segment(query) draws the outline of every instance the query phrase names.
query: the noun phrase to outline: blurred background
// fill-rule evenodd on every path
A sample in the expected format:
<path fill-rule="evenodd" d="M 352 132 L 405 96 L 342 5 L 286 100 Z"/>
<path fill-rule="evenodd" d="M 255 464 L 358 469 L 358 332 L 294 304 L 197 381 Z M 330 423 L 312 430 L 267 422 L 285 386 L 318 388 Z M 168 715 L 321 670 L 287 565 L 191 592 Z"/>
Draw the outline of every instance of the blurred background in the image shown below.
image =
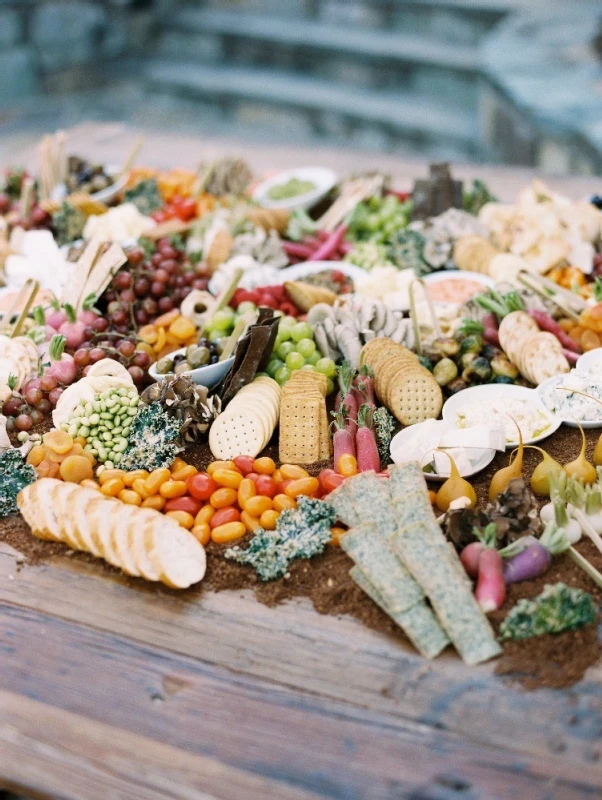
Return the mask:
<path fill-rule="evenodd" d="M 406 158 L 444 158 L 463 163 L 478 162 L 531 166 L 550 174 L 597 175 L 602 169 L 602 2 L 585 0 L 175 0 L 0 0 L 0 157 L 6 161 L 15 148 L 45 132 L 87 121 L 123 121 L 150 131 L 167 131 L 270 145 L 323 146 L 387 153 Z"/>

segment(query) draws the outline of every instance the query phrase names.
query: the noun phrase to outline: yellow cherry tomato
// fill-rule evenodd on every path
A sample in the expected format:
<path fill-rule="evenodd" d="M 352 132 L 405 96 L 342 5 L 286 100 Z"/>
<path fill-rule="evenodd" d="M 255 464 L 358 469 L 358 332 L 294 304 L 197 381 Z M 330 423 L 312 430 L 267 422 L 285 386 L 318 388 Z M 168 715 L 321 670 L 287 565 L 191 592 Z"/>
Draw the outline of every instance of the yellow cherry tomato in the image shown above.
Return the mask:
<path fill-rule="evenodd" d="M 336 471 L 341 475 L 348 477 L 353 476 L 357 474 L 357 460 L 352 454 L 344 454 L 339 457 L 336 467 Z"/>

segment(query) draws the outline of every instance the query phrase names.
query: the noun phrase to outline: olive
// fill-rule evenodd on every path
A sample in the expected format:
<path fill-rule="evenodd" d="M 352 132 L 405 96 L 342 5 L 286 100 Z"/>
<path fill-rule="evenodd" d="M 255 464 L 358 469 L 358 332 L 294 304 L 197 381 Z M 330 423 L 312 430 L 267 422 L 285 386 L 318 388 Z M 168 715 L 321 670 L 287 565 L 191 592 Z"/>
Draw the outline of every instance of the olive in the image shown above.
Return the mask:
<path fill-rule="evenodd" d="M 215 343 L 215 351 L 216 353 L 221 355 L 229 339 L 229 337 L 222 337 L 216 342 Z"/>
<path fill-rule="evenodd" d="M 209 349 L 205 347 L 192 347 L 187 349 L 187 360 L 191 369 L 195 369 L 203 366 L 209 363 L 210 357 L 211 355 Z"/>
<path fill-rule="evenodd" d="M 174 373 L 177 375 L 180 375 L 189 371 L 190 369 L 190 365 L 185 361 L 183 361 L 175 367 Z"/>
<path fill-rule="evenodd" d="M 166 374 L 172 372 L 174 367 L 174 360 L 168 357 L 163 357 L 157 361 L 156 366 L 156 370 L 158 374 Z"/>

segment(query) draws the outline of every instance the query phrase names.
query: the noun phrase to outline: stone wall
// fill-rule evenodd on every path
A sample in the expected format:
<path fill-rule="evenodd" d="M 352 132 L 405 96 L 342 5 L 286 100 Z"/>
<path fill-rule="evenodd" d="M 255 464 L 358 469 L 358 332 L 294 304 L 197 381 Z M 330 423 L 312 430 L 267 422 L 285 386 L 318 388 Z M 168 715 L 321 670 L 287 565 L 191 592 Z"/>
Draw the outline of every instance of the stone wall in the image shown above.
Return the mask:
<path fill-rule="evenodd" d="M 100 82 L 103 67 L 116 59 L 141 52 L 149 40 L 153 26 L 152 4 L 131 0 L 5 0 L 0 5 L 0 106 L 14 103 L 20 99 L 39 93 L 91 88 Z"/>

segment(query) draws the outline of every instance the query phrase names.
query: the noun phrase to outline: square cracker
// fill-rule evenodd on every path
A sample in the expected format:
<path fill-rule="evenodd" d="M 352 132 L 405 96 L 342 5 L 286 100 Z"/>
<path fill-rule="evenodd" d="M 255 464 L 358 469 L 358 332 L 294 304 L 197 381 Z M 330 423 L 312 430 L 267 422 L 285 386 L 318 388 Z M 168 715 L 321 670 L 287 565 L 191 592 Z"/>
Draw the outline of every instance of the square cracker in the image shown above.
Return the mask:
<path fill-rule="evenodd" d="M 279 458 L 282 463 L 293 463 L 304 464 L 313 463 L 320 460 L 320 409 L 323 398 L 304 395 L 283 399 L 280 417 Z"/>

